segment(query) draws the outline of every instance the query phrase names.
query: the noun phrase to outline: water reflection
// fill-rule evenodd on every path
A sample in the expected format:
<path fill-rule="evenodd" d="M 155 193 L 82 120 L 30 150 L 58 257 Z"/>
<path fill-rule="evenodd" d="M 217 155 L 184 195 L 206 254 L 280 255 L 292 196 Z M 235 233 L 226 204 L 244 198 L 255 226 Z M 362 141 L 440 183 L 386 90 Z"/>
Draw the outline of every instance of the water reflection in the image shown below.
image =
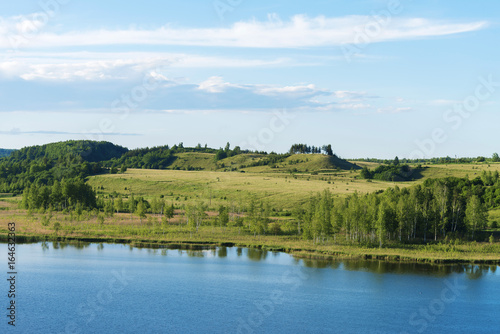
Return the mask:
<path fill-rule="evenodd" d="M 377 260 L 342 260 L 340 261 L 304 260 L 304 265 L 308 267 L 317 268 L 329 268 L 337 269 L 341 267 L 346 270 L 353 271 L 363 271 L 381 274 L 408 274 L 425 275 L 437 277 L 444 277 L 454 273 L 461 274 L 465 273 L 469 279 L 477 279 L 490 272 L 495 273 L 497 266 L 466 264 L 439 265 L 416 263 L 392 262 Z"/>
<path fill-rule="evenodd" d="M 227 247 L 219 247 L 218 250 L 218 257 L 224 258 L 227 257 Z"/>
<path fill-rule="evenodd" d="M 488 273 L 495 274 L 498 268 L 496 265 L 453 264 L 441 265 L 420 263 L 391 262 L 380 260 L 348 259 L 336 260 L 314 259 L 300 259 L 292 257 L 288 254 L 272 251 L 272 258 L 288 257 L 293 264 L 300 265 L 309 268 L 356 271 L 362 271 L 380 274 L 407 274 L 422 275 L 438 277 L 444 277 L 453 274 L 464 274 L 471 280 L 479 279 Z M 138 250 L 144 250 L 153 256 L 158 255 L 167 256 L 169 249 L 177 250 L 179 256 L 187 255 L 194 258 L 213 257 L 223 258 L 232 257 L 242 257 L 246 254 L 246 258 L 252 261 L 266 261 L 268 258 L 269 251 L 255 248 L 250 248 L 244 249 L 240 247 L 211 247 L 196 245 L 170 245 L 160 246 L 153 248 L 144 247 L 144 245 L 128 245 L 129 251 Z M 102 252 L 105 248 L 103 243 L 94 244 L 87 242 L 76 241 L 72 242 L 59 242 L 53 241 L 52 248 L 56 250 L 68 248 L 72 248 L 80 250 L 96 245 L 97 251 Z M 44 252 L 50 249 L 50 243 L 46 241 L 39 243 Z"/>
<path fill-rule="evenodd" d="M 248 248 L 247 251 L 247 256 L 250 260 L 255 261 L 259 261 L 267 259 L 268 251 L 260 249 L 252 248 Z"/>

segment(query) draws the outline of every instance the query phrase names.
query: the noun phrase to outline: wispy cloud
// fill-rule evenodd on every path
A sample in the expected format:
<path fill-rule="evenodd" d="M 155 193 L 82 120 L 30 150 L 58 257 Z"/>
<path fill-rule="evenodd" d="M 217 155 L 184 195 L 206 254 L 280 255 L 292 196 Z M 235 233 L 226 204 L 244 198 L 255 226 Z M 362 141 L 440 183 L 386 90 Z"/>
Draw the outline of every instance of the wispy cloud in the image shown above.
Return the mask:
<path fill-rule="evenodd" d="M 337 91 L 319 87 L 313 84 L 301 83 L 293 85 L 283 85 L 234 83 L 219 76 L 214 76 L 198 82 L 177 81 L 169 78 L 164 74 L 152 71 L 149 75 L 156 75 L 158 87 L 148 95 L 148 99 L 143 101 L 129 112 L 135 112 L 190 111 L 196 110 L 203 111 L 210 110 L 259 111 L 267 111 L 279 108 L 287 108 L 291 111 L 324 111 L 331 112 L 372 108 L 371 104 L 381 98 L 365 92 L 345 91 Z M 0 111 L 11 112 L 18 110 L 28 111 L 32 110 L 37 111 L 48 110 L 56 112 L 96 113 L 113 112 L 113 106 L 112 102 L 124 94 L 116 86 L 119 82 L 112 84 L 106 82 L 84 81 L 77 84 L 67 84 L 63 81 L 58 81 L 48 84 L 36 80 L 21 82 L 17 81 L 10 85 L 6 85 L 3 94 L 11 98 L 0 106 Z M 25 90 L 30 91 L 34 99 L 22 99 Z M 16 88 L 20 85 L 25 89 L 21 92 Z M 61 95 L 65 96 L 63 101 Z"/>
<path fill-rule="evenodd" d="M 88 80 L 113 80 L 134 79 L 137 75 L 142 76 L 152 70 L 160 68 L 236 68 L 296 65 L 289 59 L 284 58 L 274 59 L 262 59 L 219 57 L 172 53 L 139 53 L 133 52 L 129 53 L 87 52 L 59 53 L 60 54 L 38 52 L 34 54 L 27 52 L 20 52 L 15 55 L 4 55 L 0 60 L 0 78 L 20 78 L 26 80 L 58 80 L 65 81 Z"/>
<path fill-rule="evenodd" d="M 142 136 L 142 134 L 132 133 L 118 133 L 112 132 L 108 133 L 104 132 L 98 132 L 94 133 L 90 132 L 75 132 L 55 131 L 37 130 L 27 131 L 23 131 L 18 128 L 14 128 L 9 131 L 0 131 L 0 135 L 28 135 L 32 134 L 55 135 L 95 135 L 114 136 L 118 135 L 123 136 Z"/>
<path fill-rule="evenodd" d="M 165 45 L 221 47 L 270 48 L 293 48 L 335 46 L 351 43 L 355 40 L 355 34 L 368 22 L 373 18 L 369 16 L 355 16 L 335 17 L 296 15 L 285 21 L 274 15 L 269 15 L 268 21 L 240 21 L 227 28 L 191 28 L 175 27 L 168 25 L 152 30 L 140 30 L 136 29 L 120 30 L 103 29 L 88 31 L 74 31 L 58 33 L 42 31 L 25 47 L 46 48 L 74 46 L 123 45 Z M 369 42 L 372 43 L 449 35 L 473 31 L 485 28 L 489 23 L 485 21 L 463 22 L 453 22 L 432 20 L 421 18 L 394 18 L 388 26 Z M 39 25 L 44 23 L 22 17 L 12 17 L 0 21 L 0 48 L 12 48 L 12 37 L 24 34 L 30 25 Z"/>

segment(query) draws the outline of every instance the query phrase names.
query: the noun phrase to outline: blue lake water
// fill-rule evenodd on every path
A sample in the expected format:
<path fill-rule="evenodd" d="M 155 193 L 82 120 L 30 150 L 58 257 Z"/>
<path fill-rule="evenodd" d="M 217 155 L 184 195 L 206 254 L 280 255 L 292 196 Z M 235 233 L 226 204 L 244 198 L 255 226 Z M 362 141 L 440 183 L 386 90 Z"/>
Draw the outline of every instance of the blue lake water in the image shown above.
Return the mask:
<path fill-rule="evenodd" d="M 8 281 L 1 284 L 3 318 L 0 333 L 286 333 L 498 333 L 500 328 L 500 269 L 496 266 L 473 266 L 469 265 L 439 266 L 391 263 L 376 261 L 310 261 L 298 260 L 287 254 L 237 248 L 222 248 L 201 251 L 134 248 L 117 244 L 83 244 L 40 243 L 17 245 L 16 310 L 16 328 L 7 325 Z M 0 244 L 2 254 L 6 254 L 7 244 Z"/>

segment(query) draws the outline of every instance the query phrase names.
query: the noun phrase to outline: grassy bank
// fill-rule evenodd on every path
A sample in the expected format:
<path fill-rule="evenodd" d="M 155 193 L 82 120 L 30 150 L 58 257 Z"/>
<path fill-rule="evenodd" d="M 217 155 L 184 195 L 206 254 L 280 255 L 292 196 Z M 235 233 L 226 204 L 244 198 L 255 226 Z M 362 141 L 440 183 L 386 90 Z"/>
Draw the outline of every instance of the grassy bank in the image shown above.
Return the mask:
<path fill-rule="evenodd" d="M 451 241 L 443 243 L 420 245 L 388 244 L 382 248 L 349 244 L 342 240 L 329 240 L 321 244 L 316 244 L 311 241 L 288 235 L 276 235 L 254 236 L 242 228 L 234 227 L 223 228 L 210 226 L 201 226 L 197 233 L 186 226 L 179 217 L 173 219 L 170 225 L 162 225 L 154 220 L 140 222 L 137 218 L 126 214 L 119 214 L 107 219 L 101 224 L 94 218 L 85 219 L 59 213 L 55 214 L 47 226 L 43 225 L 45 215 L 39 214 L 27 215 L 26 211 L 11 208 L 11 210 L 1 212 L 0 217 L 1 224 L 0 239 L 5 241 L 7 237 L 7 222 L 15 222 L 18 242 L 75 240 L 90 242 L 108 242 L 123 243 L 148 247 L 183 247 L 194 248 L 199 247 L 230 246 L 265 249 L 271 251 L 282 251 L 304 258 L 358 258 L 410 262 L 447 263 L 471 263 L 500 264 L 500 243 L 474 242 L 461 242 Z"/>
<path fill-rule="evenodd" d="M 359 179 L 359 170 L 333 170 L 319 169 L 325 157 L 293 156 L 286 161 L 287 165 L 273 167 L 265 166 L 248 167 L 244 172 L 229 172 L 132 169 L 123 174 L 109 174 L 90 177 L 88 182 L 97 192 L 99 197 L 107 199 L 121 195 L 125 201 L 131 195 L 148 199 L 163 197 L 167 204 L 173 203 L 177 209 L 199 201 L 208 205 L 208 217 L 204 223 L 209 225 L 219 205 L 239 208 L 234 215 L 242 215 L 241 211 L 252 199 L 267 201 L 273 209 L 271 221 L 279 222 L 283 235 L 255 236 L 241 227 L 222 228 L 202 225 L 197 233 L 188 227 L 180 210 L 176 210 L 174 218 L 167 224 L 160 224 L 160 218 L 148 212 L 148 218 L 140 220 L 136 214 L 118 213 L 100 222 L 95 213 L 86 212 L 78 217 L 74 212 L 66 214 L 55 212 L 51 218 L 48 213 L 32 213 L 17 208 L 21 197 L 14 197 L 10 194 L 0 194 L 0 238 L 6 239 L 8 222 L 16 222 L 17 236 L 26 240 L 80 240 L 96 242 L 115 242 L 156 246 L 193 246 L 200 245 L 209 246 L 226 245 L 242 247 L 251 247 L 288 252 L 300 257 L 321 258 L 329 257 L 378 259 L 399 261 L 445 263 L 453 262 L 500 263 L 500 233 L 498 229 L 484 234 L 478 243 L 447 241 L 443 243 L 424 245 L 386 244 L 384 248 L 356 245 L 346 242 L 339 236 L 319 245 L 294 235 L 287 228 L 290 211 L 303 205 L 310 196 L 326 189 L 336 196 L 342 197 L 355 193 L 371 193 L 397 185 L 401 188 L 420 183 L 431 177 L 462 176 L 477 177 L 483 170 L 492 171 L 500 169 L 500 164 L 433 165 L 422 171 L 422 178 L 412 182 L 390 182 Z M 490 210 L 490 220 L 500 221 L 500 209 Z M 297 173 L 287 173 L 285 167 L 299 166 Z M 496 242 L 486 242 L 493 232 Z M 315 166 L 320 170 L 313 173 L 306 170 Z M 377 164 L 372 163 L 359 163 L 374 168 Z M 197 159 L 206 162 L 211 159 Z"/>

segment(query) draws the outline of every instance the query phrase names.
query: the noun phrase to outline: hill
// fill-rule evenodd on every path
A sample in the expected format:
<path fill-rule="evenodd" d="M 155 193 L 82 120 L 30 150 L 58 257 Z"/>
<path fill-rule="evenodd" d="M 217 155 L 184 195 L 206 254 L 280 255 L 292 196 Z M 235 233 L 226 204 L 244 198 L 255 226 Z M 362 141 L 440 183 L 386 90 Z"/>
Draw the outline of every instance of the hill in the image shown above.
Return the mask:
<path fill-rule="evenodd" d="M 101 166 L 100 161 L 118 157 L 124 154 L 128 149 L 106 142 L 82 141 L 67 141 L 38 146 L 26 147 L 13 152 L 10 156 L 6 157 L 0 159 L 0 192 L 7 192 L 19 193 L 33 184 L 40 185 L 52 185 L 55 180 L 69 179 L 76 178 L 82 179 L 90 175 L 101 173 L 103 170 Z"/>
<path fill-rule="evenodd" d="M 98 162 L 108 160 L 119 157 L 128 151 L 128 149 L 111 143 L 103 141 L 99 142 L 86 140 L 72 140 L 68 141 L 52 143 L 40 146 L 34 146 L 26 147 L 14 152 L 11 157 L 13 160 L 34 160 L 41 159 L 45 157 L 48 159 L 58 159 L 68 155 L 81 157 L 82 160 L 90 162 Z"/>
<path fill-rule="evenodd" d="M 7 149 L 0 149 L 0 158 L 7 157 L 15 150 Z"/>
<path fill-rule="evenodd" d="M 119 167 L 147 169 L 225 171 L 274 172 L 323 172 L 341 170 L 361 169 L 357 165 L 341 159 L 334 155 L 330 156 L 322 154 L 284 154 L 244 151 L 236 147 L 231 151 L 228 146 L 224 149 L 214 149 L 200 146 L 192 148 L 180 145 L 166 146 L 130 150 L 118 158 L 114 158 L 108 161 L 103 161 L 103 166 L 121 168 Z"/>

